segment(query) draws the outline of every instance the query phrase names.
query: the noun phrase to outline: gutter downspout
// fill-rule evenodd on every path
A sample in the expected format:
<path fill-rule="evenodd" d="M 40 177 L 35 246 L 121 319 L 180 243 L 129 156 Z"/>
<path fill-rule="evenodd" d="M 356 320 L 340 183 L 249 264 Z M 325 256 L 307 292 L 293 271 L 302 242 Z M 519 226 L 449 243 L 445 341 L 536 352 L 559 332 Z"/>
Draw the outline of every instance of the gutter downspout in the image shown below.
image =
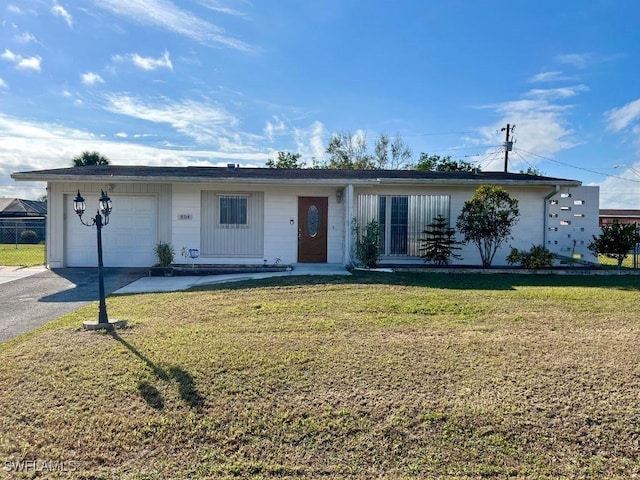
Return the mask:
<path fill-rule="evenodd" d="M 559 193 L 561 189 L 559 185 L 556 185 L 551 193 L 544 197 L 544 207 L 543 230 L 543 246 L 547 246 L 548 226 L 548 202 L 550 198 Z"/>

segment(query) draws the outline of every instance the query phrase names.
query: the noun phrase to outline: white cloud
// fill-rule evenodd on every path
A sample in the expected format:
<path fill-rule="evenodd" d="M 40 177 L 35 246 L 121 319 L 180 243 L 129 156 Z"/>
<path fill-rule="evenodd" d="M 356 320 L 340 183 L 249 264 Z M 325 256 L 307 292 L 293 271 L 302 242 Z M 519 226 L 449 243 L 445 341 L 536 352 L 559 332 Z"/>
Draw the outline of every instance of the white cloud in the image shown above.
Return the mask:
<path fill-rule="evenodd" d="M 11 62 L 15 64 L 16 69 L 23 70 L 34 70 L 39 72 L 41 69 L 41 63 L 42 59 L 38 56 L 28 57 L 24 57 L 9 50 L 5 48 L 5 50 L 1 55 L 0 53 L 0 58 Z"/>
<path fill-rule="evenodd" d="M 273 118 L 273 122 L 269 121 L 266 121 L 266 125 L 263 130 L 265 134 L 270 141 L 273 141 L 275 136 L 283 133 L 287 131 L 286 126 L 282 119 L 274 115 Z"/>
<path fill-rule="evenodd" d="M 537 83 L 548 82 L 563 81 L 568 79 L 568 77 L 564 75 L 562 71 L 550 71 L 544 72 L 539 73 L 528 79 L 528 83 Z"/>
<path fill-rule="evenodd" d="M 569 98 L 577 95 L 581 93 L 589 91 L 589 88 L 585 85 L 576 85 L 576 86 L 556 88 L 552 89 L 533 89 L 528 91 L 525 95 L 526 97 L 537 98 L 544 100 L 553 100 Z"/>
<path fill-rule="evenodd" d="M 6 82 L 0 77 L 0 88 L 3 89 L 8 89 L 8 86 Z"/>
<path fill-rule="evenodd" d="M 566 64 L 581 69 L 583 69 L 590 65 L 594 59 L 594 55 L 591 53 L 584 53 L 580 54 L 560 54 L 555 57 L 555 61 L 560 64 Z"/>
<path fill-rule="evenodd" d="M 616 177 L 611 177 L 600 183 L 600 208 L 629 209 L 640 209 L 640 162 L 630 167 L 632 168 L 627 167 L 619 172 L 616 171 Z"/>
<path fill-rule="evenodd" d="M 156 59 L 149 57 L 142 57 L 136 53 L 131 55 L 131 59 L 134 65 L 145 70 L 155 70 L 159 68 L 165 68 L 172 71 L 173 67 L 172 63 L 169 57 L 169 52 L 165 51 L 162 56 Z"/>
<path fill-rule="evenodd" d="M 92 0 L 97 7 L 107 10 L 117 15 L 126 17 L 140 24 L 156 26 L 187 37 L 201 44 L 209 46 L 221 46 L 247 52 L 257 50 L 254 46 L 248 44 L 229 35 L 221 28 L 200 18 L 194 14 L 177 6 L 171 0 Z"/>
<path fill-rule="evenodd" d="M 37 40 L 35 36 L 27 32 L 26 32 L 19 35 L 15 35 L 14 38 L 16 42 L 21 43 L 28 43 L 32 42 L 36 43 L 38 41 Z"/>
<path fill-rule="evenodd" d="M 174 150 L 130 143 L 120 139 L 112 141 L 86 131 L 66 127 L 60 124 L 42 123 L 27 121 L 0 113 L 0 135 L 3 140 L 0 144 L 0 196 L 34 199 L 45 193 L 46 184 L 37 182 L 16 182 L 10 178 L 10 174 L 15 172 L 64 167 L 71 164 L 71 158 L 85 150 L 95 150 L 108 157 L 114 165 L 182 166 L 224 166 L 230 161 L 249 167 L 263 165 L 265 161 L 273 156 L 271 152 L 228 152 L 217 150 L 198 150 L 188 149 Z"/>
<path fill-rule="evenodd" d="M 572 106 L 554 104 L 545 98 L 536 98 L 511 101 L 483 107 L 492 109 L 501 117 L 499 121 L 481 129 L 484 138 L 477 143 L 482 144 L 492 144 L 497 145 L 489 150 L 493 152 L 500 150 L 504 139 L 504 133 L 500 131 L 507 123 L 517 126 L 512 137 L 515 142 L 514 149 L 519 149 L 543 156 L 552 156 L 559 152 L 576 146 L 579 142 L 574 136 L 574 131 L 569 128 L 567 116 Z M 490 171 L 500 171 L 505 167 L 501 155 L 488 156 L 486 161 L 480 165 L 483 170 Z M 516 155 L 511 155 L 511 168 L 516 165 L 525 163 Z M 536 161 L 531 159 L 531 164 Z"/>
<path fill-rule="evenodd" d="M 18 6 L 11 4 L 7 6 L 7 10 L 11 13 L 17 14 L 21 14 L 22 13 L 21 9 Z"/>
<path fill-rule="evenodd" d="M 28 70 L 41 71 L 41 58 L 38 56 L 32 56 L 34 57 L 22 58 L 16 66 L 17 69 L 24 70 Z"/>
<path fill-rule="evenodd" d="M 233 8 L 221 5 L 219 1 L 215 0 L 200 0 L 198 3 L 206 8 L 217 12 L 235 16 L 245 16 L 246 14 L 240 11 Z"/>
<path fill-rule="evenodd" d="M 121 138 L 127 138 L 128 136 L 128 134 L 124 132 L 119 132 L 115 133 L 115 136 Z"/>
<path fill-rule="evenodd" d="M 238 120 L 222 106 L 209 103 L 201 103 L 191 100 L 179 102 L 164 97 L 153 101 L 138 98 L 124 94 L 120 95 L 113 94 L 107 97 L 108 102 L 106 109 L 112 112 L 156 123 L 163 123 L 171 125 L 175 130 L 200 142 L 216 142 L 220 145 L 230 145 L 233 140 L 228 138 L 234 135 L 230 128 L 237 126 Z"/>
<path fill-rule="evenodd" d="M 62 6 L 58 4 L 56 0 L 54 0 L 54 4 L 51 9 L 54 16 L 58 16 L 64 19 L 64 20 L 71 29 L 73 26 L 73 20 L 71 14 Z"/>
<path fill-rule="evenodd" d="M 103 78 L 99 75 L 95 73 L 91 72 L 88 72 L 81 75 L 81 79 L 83 84 L 91 86 L 91 85 L 95 85 L 100 83 L 104 83 L 104 82 Z"/>
<path fill-rule="evenodd" d="M 323 160 L 325 152 L 325 147 L 323 139 L 325 137 L 326 131 L 323 124 L 319 121 L 314 121 L 308 128 L 294 128 L 294 137 L 298 152 L 301 153 L 303 159 L 316 159 L 318 162 Z M 307 165 L 311 165 L 311 162 L 307 161 Z"/>
<path fill-rule="evenodd" d="M 605 113 L 605 118 L 608 124 L 607 127 L 608 129 L 616 132 L 622 130 L 640 118 L 640 99 L 628 103 L 620 108 L 615 108 Z"/>
<path fill-rule="evenodd" d="M 16 63 L 19 62 L 22 57 L 18 55 L 7 49 L 5 49 L 5 50 L 1 55 L 0 53 L 0 58 Z"/>

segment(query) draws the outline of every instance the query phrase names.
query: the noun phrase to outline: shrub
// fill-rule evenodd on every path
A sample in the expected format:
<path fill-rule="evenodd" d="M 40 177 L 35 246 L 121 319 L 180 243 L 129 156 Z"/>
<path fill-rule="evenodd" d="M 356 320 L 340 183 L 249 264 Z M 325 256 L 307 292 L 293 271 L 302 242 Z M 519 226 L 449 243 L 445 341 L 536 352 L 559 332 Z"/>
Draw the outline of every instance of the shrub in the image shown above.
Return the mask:
<path fill-rule="evenodd" d="M 512 265 L 519 264 L 524 268 L 533 269 L 551 267 L 553 260 L 553 256 L 547 248 L 541 245 L 533 245 L 529 252 L 523 251 L 513 248 L 507 258 L 507 262 Z"/>
<path fill-rule="evenodd" d="M 510 238 L 512 228 L 517 222 L 519 217 L 518 200 L 511 197 L 503 187 L 483 185 L 478 188 L 471 199 L 465 202 L 456 224 L 457 228 L 464 237 L 464 242 L 471 242 L 478 247 L 483 267 L 490 267 L 497 250 Z"/>
<path fill-rule="evenodd" d="M 174 261 L 175 251 L 173 247 L 170 243 L 160 242 L 155 245 L 155 254 L 158 261 L 158 265 L 162 267 L 168 267 L 172 265 Z"/>
<path fill-rule="evenodd" d="M 375 268 L 380 256 L 380 228 L 378 222 L 374 220 L 370 221 L 358 236 L 356 243 L 356 256 L 366 268 Z M 353 226 L 357 233 L 359 229 L 357 225 Z"/>
<path fill-rule="evenodd" d="M 37 244 L 39 240 L 36 232 L 32 230 L 25 230 L 21 232 L 20 237 L 21 243 L 28 244 Z"/>

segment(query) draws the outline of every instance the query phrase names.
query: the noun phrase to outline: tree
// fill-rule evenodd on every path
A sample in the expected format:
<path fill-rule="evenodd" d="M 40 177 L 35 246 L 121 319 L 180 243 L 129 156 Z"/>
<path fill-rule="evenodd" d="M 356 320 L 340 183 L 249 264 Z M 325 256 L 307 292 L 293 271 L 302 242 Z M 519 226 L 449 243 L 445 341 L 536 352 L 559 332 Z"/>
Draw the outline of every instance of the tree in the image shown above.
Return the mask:
<path fill-rule="evenodd" d="M 73 157 L 72 161 L 74 167 L 94 165 L 109 165 L 109 159 L 95 151 L 91 152 L 87 151 L 83 151 L 79 156 Z"/>
<path fill-rule="evenodd" d="M 450 156 L 442 157 L 438 155 L 430 155 L 427 153 L 422 152 L 417 163 L 412 166 L 412 169 L 420 171 L 456 172 L 454 171 L 463 172 L 473 172 L 476 167 L 472 163 L 461 160 L 453 160 Z"/>
<path fill-rule="evenodd" d="M 526 171 L 524 170 L 520 170 L 519 173 L 522 174 L 532 175 L 539 176 L 543 176 L 544 174 L 541 170 L 536 167 L 530 166 L 529 166 Z"/>
<path fill-rule="evenodd" d="M 306 163 L 300 162 L 301 154 L 299 153 L 292 154 L 292 153 L 284 151 L 278 151 L 276 160 L 270 159 L 266 161 L 266 166 L 270 168 L 293 169 L 297 169 L 304 168 Z"/>
<path fill-rule="evenodd" d="M 629 251 L 633 249 L 636 244 L 640 243 L 640 228 L 635 224 L 628 224 L 620 223 L 616 220 L 611 224 L 606 224 L 601 227 L 601 234 L 597 237 L 593 235 L 593 241 L 587 246 L 595 255 L 602 254 L 617 260 L 617 267 L 620 268 Z"/>
<path fill-rule="evenodd" d="M 478 188 L 472 198 L 465 203 L 457 220 L 456 227 L 464 236 L 465 242 L 473 242 L 479 249 L 483 267 L 490 267 L 496 252 L 510 236 L 513 226 L 517 223 L 519 215 L 518 200 L 510 197 L 507 191 L 503 187 L 482 185 Z"/>
<path fill-rule="evenodd" d="M 460 250 L 461 242 L 455 241 L 455 230 L 448 225 L 448 220 L 439 214 L 422 232 L 425 236 L 421 240 L 421 257 L 427 262 L 432 262 L 440 266 L 449 264 L 451 257 L 461 259 L 461 256 L 453 252 L 453 250 Z"/>
<path fill-rule="evenodd" d="M 367 150 L 367 142 L 365 133 L 355 135 L 349 132 L 342 132 L 333 135 L 327 147 L 326 152 L 329 156 L 328 160 L 324 166 L 325 168 L 334 169 L 375 169 L 376 165 L 373 157 Z"/>
<path fill-rule="evenodd" d="M 383 169 L 387 168 L 398 169 L 411 160 L 412 151 L 399 134 L 392 139 L 384 132 L 378 136 L 374 144 L 373 153 L 368 150 L 366 133 L 341 132 L 333 135 L 327 147 L 326 152 L 330 157 L 323 167 L 333 169 Z"/>

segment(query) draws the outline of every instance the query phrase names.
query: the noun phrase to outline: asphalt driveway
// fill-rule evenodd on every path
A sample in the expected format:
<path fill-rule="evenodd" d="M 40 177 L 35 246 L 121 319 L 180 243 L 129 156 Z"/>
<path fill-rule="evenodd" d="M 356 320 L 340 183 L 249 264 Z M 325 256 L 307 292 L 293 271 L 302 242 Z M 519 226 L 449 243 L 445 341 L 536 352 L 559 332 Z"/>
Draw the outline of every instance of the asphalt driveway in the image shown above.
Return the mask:
<path fill-rule="evenodd" d="M 35 328 L 98 299 L 98 268 L 66 268 L 45 271 L 26 277 L 0 284 L 0 343 L 19 335 Z M 116 290 L 148 274 L 148 269 L 114 268 L 105 268 L 104 272 L 105 278 L 105 291 L 107 295 Z"/>

